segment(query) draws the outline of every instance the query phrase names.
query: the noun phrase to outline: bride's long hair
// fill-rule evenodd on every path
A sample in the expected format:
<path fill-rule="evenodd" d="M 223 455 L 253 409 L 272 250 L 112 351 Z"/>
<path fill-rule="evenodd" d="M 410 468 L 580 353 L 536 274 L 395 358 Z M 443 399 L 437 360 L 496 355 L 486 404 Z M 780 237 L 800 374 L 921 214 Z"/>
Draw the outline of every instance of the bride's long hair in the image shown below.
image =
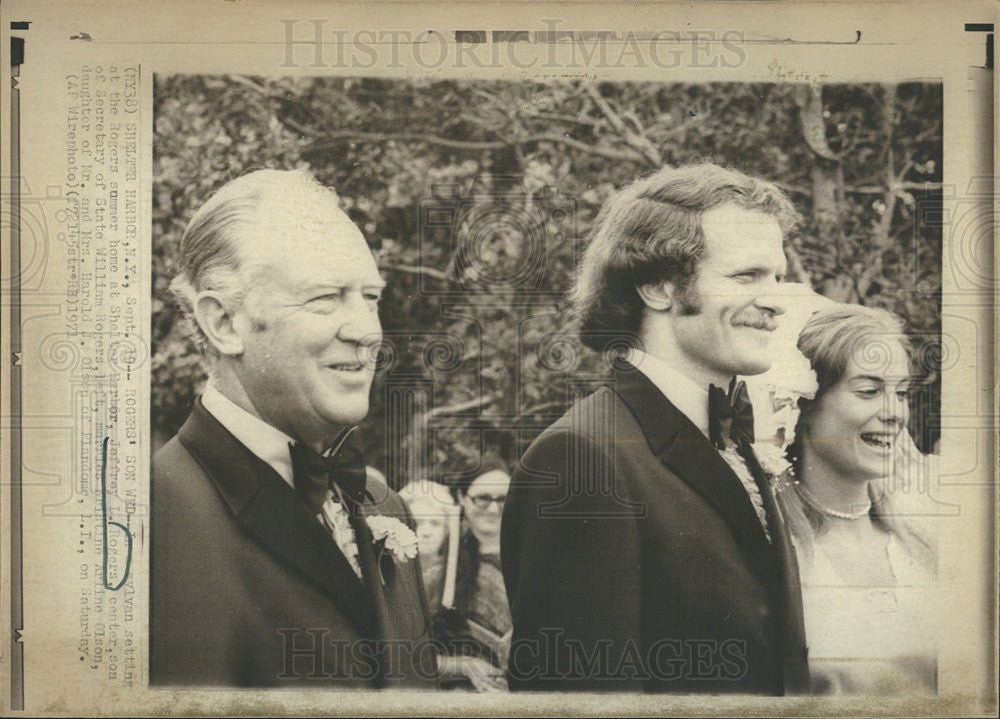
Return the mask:
<path fill-rule="evenodd" d="M 901 319 L 886 310 L 849 304 L 839 304 L 818 311 L 809 319 L 799 336 L 798 349 L 809 360 L 817 376 L 818 390 L 813 400 L 799 399 L 800 415 L 796 426 L 795 440 L 787 451 L 797 479 L 801 479 L 803 438 L 808 438 L 810 420 L 823 394 L 840 382 L 846 373 L 849 361 L 860 352 L 862 360 L 875 364 L 888 359 L 891 343 L 898 342 L 910 358 L 910 348 Z M 934 551 L 928 538 L 908 518 L 893 493 L 892 477 L 883 477 L 869 483 L 868 491 L 871 502 L 870 516 L 875 526 L 897 537 L 912 556 L 927 568 L 933 570 L 936 564 Z M 784 488 L 779 495 L 790 529 L 801 549 L 809 557 L 812 552 L 814 540 L 826 521 L 826 517 L 806 503 L 793 484 Z M 905 426 L 900 433 L 907 433 Z M 906 434 L 904 442 L 911 438 Z"/>

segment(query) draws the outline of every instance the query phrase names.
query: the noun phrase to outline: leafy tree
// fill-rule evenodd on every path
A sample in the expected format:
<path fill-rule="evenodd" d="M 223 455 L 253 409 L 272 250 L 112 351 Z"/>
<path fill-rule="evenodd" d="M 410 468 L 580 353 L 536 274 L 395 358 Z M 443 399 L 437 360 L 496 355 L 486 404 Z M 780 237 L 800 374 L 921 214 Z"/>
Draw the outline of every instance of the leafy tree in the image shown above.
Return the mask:
<path fill-rule="evenodd" d="M 341 196 L 344 208 L 368 237 L 389 285 L 381 307 L 386 341 L 365 434 L 370 463 L 385 469 L 395 487 L 420 475 L 446 480 L 476 465 L 486 448 L 514 461 L 535 434 L 601 380 L 605 362 L 578 343 L 567 329 L 563 295 L 572 282 L 577 255 L 601 204 L 622 185 L 663 165 L 708 160 L 775 181 L 787 191 L 806 219 L 805 228 L 787 245 L 792 275 L 834 299 L 886 307 L 907 318 L 921 360 L 914 409 L 917 445 L 928 450 L 939 436 L 933 420 L 939 408 L 941 228 L 928 219 L 941 202 L 942 96 L 940 84 L 860 85 L 697 84 L 557 82 L 171 76 L 156 78 L 153 219 L 153 430 L 158 443 L 176 432 L 201 388 L 205 372 L 167 289 L 179 238 L 194 211 L 223 183 L 255 168 L 306 168 Z"/>

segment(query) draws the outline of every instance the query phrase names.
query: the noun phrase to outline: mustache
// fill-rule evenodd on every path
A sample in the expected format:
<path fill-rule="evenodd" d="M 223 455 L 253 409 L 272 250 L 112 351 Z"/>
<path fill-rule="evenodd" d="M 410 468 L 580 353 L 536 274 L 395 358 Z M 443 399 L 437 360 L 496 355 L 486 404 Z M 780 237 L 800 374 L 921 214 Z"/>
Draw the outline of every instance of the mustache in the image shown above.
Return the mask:
<path fill-rule="evenodd" d="M 731 324 L 735 326 L 745 326 L 757 329 L 772 331 L 777 330 L 777 324 L 773 317 L 768 314 L 761 313 L 748 309 L 744 309 L 732 317 Z"/>

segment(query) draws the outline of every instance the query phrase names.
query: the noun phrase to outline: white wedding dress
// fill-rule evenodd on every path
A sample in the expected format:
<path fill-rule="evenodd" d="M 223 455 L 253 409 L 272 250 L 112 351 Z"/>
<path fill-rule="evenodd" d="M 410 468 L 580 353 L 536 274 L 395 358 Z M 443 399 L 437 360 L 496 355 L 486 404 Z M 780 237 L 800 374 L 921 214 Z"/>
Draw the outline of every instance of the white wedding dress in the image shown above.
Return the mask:
<path fill-rule="evenodd" d="M 818 544 L 809 561 L 799 549 L 799 556 L 805 625 L 813 692 L 817 694 L 901 695 L 917 692 L 936 692 L 935 577 L 919 565 L 895 536 L 889 535 L 886 551 L 895 581 L 891 586 L 851 586 L 845 581 Z"/>

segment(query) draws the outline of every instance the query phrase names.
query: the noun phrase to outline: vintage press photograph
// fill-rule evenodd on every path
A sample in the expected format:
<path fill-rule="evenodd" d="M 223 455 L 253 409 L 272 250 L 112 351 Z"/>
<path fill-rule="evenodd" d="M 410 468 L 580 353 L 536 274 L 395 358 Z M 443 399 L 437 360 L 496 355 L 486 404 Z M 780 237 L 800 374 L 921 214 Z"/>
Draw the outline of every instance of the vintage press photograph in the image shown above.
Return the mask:
<path fill-rule="evenodd" d="M 769 695 L 936 695 L 937 517 L 945 513 L 933 492 L 941 432 L 943 103 L 941 83 L 690 83 L 294 77 L 159 73 L 154 80 L 151 386 L 150 687 L 406 688 L 458 692 L 656 692 Z"/>

